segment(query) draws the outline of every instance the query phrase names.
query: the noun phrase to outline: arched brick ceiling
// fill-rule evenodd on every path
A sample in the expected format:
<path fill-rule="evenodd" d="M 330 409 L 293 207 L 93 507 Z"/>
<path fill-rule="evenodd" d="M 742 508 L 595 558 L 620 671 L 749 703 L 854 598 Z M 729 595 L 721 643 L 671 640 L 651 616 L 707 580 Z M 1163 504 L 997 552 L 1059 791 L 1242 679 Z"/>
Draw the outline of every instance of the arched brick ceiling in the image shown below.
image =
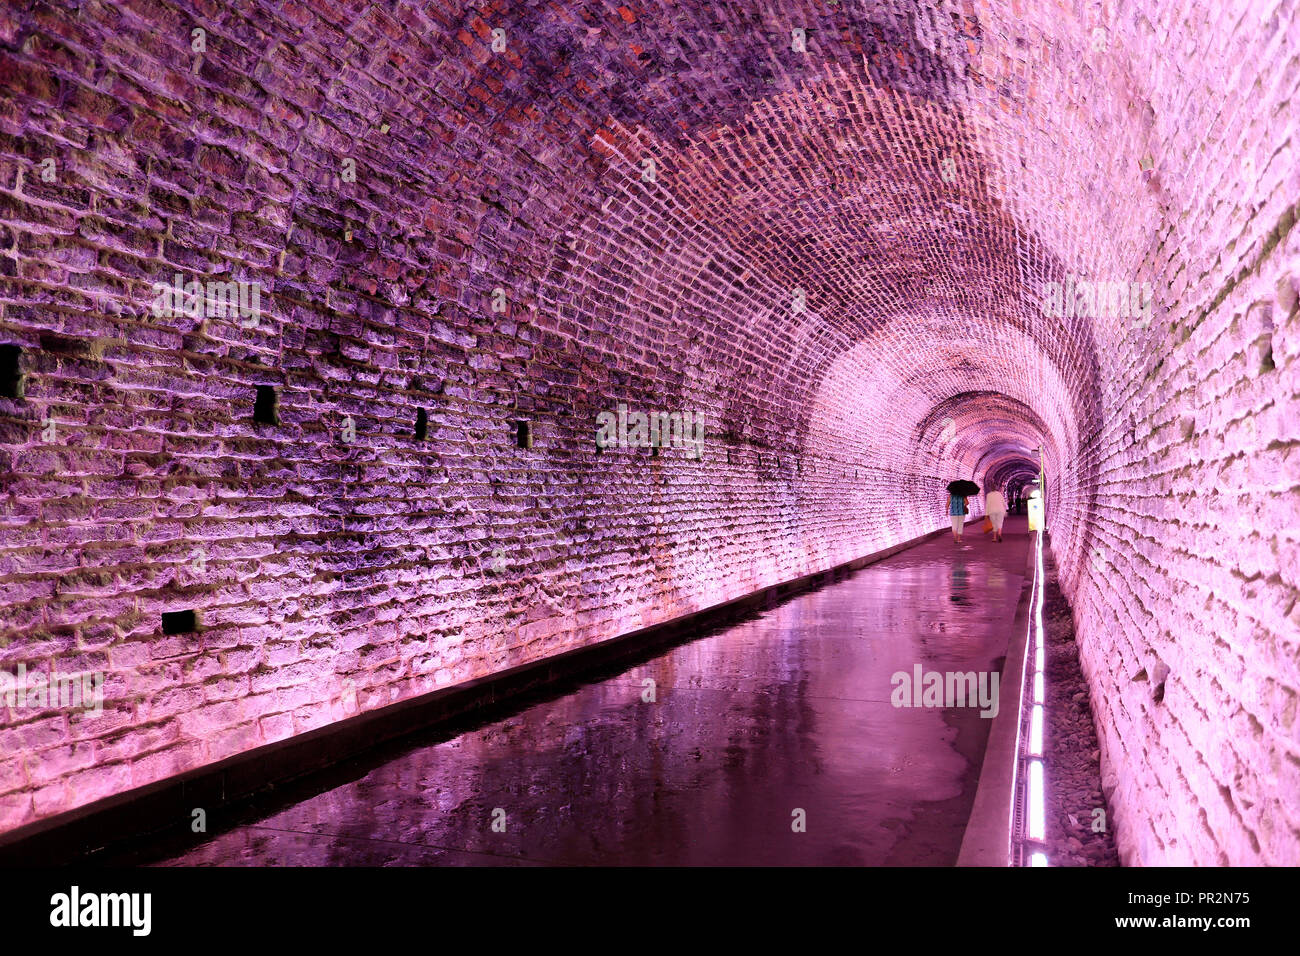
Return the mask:
<path fill-rule="evenodd" d="M 119 733 L 142 742 L 138 756 L 111 740 L 96 767 L 0 792 L 0 826 L 11 826 L 395 700 L 653 623 L 898 543 L 942 524 L 940 489 L 948 476 L 1020 487 L 1043 453 L 1055 556 L 1076 611 L 1081 653 L 1102 717 L 1109 790 L 1134 821 L 1120 836 L 1127 859 L 1177 863 L 1300 859 L 1294 721 L 1297 572 L 1293 473 L 1299 184 L 1296 2 L 815 2 L 192 3 L 184 0 L 0 8 L 0 335 L 25 353 L 27 397 L 0 405 L 6 663 L 25 647 L 87 648 L 112 662 Z M 617 404 L 705 411 L 710 439 L 704 462 L 593 449 L 594 417 Z M 262 324 L 149 317 L 152 285 L 177 273 L 262 283 Z M 1151 320 L 1046 315 L 1043 284 L 1078 277 L 1151 284 Z M 159 612 L 201 606 L 206 622 L 198 649 L 157 634 Z M 1176 674 L 1159 708 L 1131 678 L 1159 657 Z M 248 422 L 255 386 L 279 388 L 280 425 L 258 430 Z M 246 696 L 200 708 L 213 667 Z M 193 655 L 172 695 L 149 696 L 178 653 Z M 67 444 L 54 453 L 37 436 L 53 420 Z M 412 440 L 414 408 L 427 409 L 428 442 Z M 211 549 L 203 576 L 186 570 L 197 546 Z M 516 445 L 517 421 L 534 426 L 534 448 Z M 64 171 L 50 184 L 36 170 L 46 157 Z M 190 46 L 196 25 L 208 31 L 201 57 Z"/>
<path fill-rule="evenodd" d="M 708 67 L 648 82 L 645 63 L 630 66 L 605 45 L 573 52 L 564 62 L 576 78 L 598 71 L 611 95 L 610 114 L 589 142 L 603 159 L 577 221 L 558 238 L 547 275 L 558 305 L 571 301 L 580 314 L 623 317 L 623 332 L 641 332 L 637 344 L 670 366 L 678 360 L 671 329 L 710 352 L 710 397 L 727 432 L 759 434 L 767 443 L 799 445 L 823 407 L 812 395 L 846 354 L 861 354 L 857 397 L 836 397 L 857 435 L 871 430 L 878 443 L 855 451 L 885 463 L 910 452 L 904 441 L 932 408 L 966 392 L 1008 388 L 1027 409 L 1042 404 L 1056 431 L 1028 437 L 1028 446 L 1051 445 L 1063 459 L 1095 425 L 1098 400 L 1092 330 L 1087 323 L 1045 320 L 1040 305 L 1042 283 L 1066 272 L 1048 245 L 997 188 L 1010 144 L 1024 150 L 1026 117 L 989 109 L 982 53 L 986 29 L 974 18 L 956 13 L 893 16 L 879 9 L 847 4 L 774 9 L 746 14 L 724 8 L 708 28 L 675 22 L 654 5 L 629 9 L 631 33 L 684 35 L 700 46 L 693 56 Z M 805 54 L 789 50 L 789 25 L 816 22 Z M 584 89 L 579 127 L 601 116 Z M 975 420 L 968 442 L 994 441 Z M 545 29 L 534 25 L 523 42 L 531 50 Z M 642 176 L 647 158 L 655 163 L 654 183 Z M 898 439 L 884 448 L 886 418 Z M 560 331 L 579 336 L 580 317 Z M 892 394 L 878 402 L 886 382 L 897 380 Z"/>

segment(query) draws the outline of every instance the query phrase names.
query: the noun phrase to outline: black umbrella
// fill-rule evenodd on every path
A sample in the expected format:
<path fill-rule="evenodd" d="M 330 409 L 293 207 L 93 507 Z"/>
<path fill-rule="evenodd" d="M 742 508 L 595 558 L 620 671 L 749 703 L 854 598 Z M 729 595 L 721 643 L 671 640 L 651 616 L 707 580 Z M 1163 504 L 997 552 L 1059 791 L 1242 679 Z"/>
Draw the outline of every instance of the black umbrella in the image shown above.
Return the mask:
<path fill-rule="evenodd" d="M 979 494 L 980 490 L 979 486 L 972 481 L 964 479 L 959 479 L 949 482 L 946 489 L 952 494 L 966 497 Z"/>

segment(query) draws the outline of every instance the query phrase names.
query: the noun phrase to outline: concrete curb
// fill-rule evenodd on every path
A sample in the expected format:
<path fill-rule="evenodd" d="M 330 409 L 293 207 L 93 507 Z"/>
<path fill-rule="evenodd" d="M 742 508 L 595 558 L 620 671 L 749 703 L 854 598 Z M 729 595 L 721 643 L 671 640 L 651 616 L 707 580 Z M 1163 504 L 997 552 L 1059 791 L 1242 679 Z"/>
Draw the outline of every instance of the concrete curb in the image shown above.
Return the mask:
<path fill-rule="evenodd" d="M 1025 682 L 1027 648 L 1035 570 L 1035 547 L 1031 542 L 1026 559 L 1025 580 L 1012 622 L 1006 658 L 1000 680 L 999 710 L 990 731 L 975 797 L 956 866 L 1006 867 L 1012 863 L 1016 767 L 1019 757 L 1019 731 L 1022 718 L 1021 705 Z"/>

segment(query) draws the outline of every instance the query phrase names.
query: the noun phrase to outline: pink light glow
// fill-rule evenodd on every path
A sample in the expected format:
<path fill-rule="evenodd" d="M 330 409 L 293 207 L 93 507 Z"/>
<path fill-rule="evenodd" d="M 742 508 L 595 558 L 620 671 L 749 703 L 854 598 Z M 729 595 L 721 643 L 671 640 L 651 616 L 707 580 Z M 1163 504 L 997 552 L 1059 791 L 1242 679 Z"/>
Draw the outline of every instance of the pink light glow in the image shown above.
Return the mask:
<path fill-rule="evenodd" d="M 953 477 L 1019 493 L 1043 470 L 1052 552 L 1087 681 L 1125 863 L 1300 864 L 1300 772 L 1294 759 L 1298 495 L 1294 494 L 1300 258 L 1295 109 L 1300 93 L 1293 6 L 1250 0 L 1079 6 L 1078 16 L 1038 16 L 1020 0 L 988 0 L 917 18 L 914 5 L 840 5 L 806 57 L 753 28 L 753 4 L 645 1 L 588 35 L 574 5 L 500 6 L 510 52 L 493 51 L 471 6 L 446 4 L 447 30 L 407 32 L 364 20 L 357 61 L 341 62 L 335 27 L 290 5 L 249 2 L 257 27 L 209 23 L 208 5 L 176 0 L 165 28 L 102 5 L 10 5 L 0 17 L 3 122 L 0 195 L 0 669 L 39 659 L 106 673 L 103 721 L 49 711 L 0 710 L 0 832 L 406 699 L 607 640 L 891 547 L 945 526 L 943 485 Z M 704 456 L 594 446 L 596 416 L 618 404 L 704 414 Z M 152 288 L 175 277 L 259 284 L 260 315 L 157 315 Z M 1149 315 L 1118 312 L 1079 283 L 1150 287 Z M 208 22 L 211 46 L 258 68 L 190 59 L 181 24 Z M 1041 592 L 1032 651 L 1032 703 L 1044 703 Z M 61 53 L 94 50 L 96 81 Z M 245 58 L 251 34 L 288 38 Z M 194 613 L 194 628 L 164 629 L 161 616 Z M 697 47 L 678 58 L 668 40 L 689 33 Z M 808 12 L 776 2 L 774 23 Z"/>

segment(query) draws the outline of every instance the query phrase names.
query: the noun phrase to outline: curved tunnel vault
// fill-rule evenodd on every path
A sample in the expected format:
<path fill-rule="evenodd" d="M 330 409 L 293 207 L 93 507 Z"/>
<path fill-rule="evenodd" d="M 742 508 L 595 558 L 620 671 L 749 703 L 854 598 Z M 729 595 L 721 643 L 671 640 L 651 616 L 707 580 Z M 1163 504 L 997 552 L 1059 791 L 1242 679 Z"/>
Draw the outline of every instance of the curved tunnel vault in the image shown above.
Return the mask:
<path fill-rule="evenodd" d="M 93 761 L 31 714 L 0 728 L 5 753 L 32 747 L 33 759 L 4 763 L 0 827 L 9 828 L 379 706 L 642 627 L 897 544 L 942 525 L 941 488 L 951 476 L 1020 491 L 1044 467 L 1052 539 L 1098 712 L 1108 794 L 1128 862 L 1294 863 L 1300 860 L 1300 744 L 1294 464 L 1298 172 L 1296 3 L 1230 2 L 1174 12 L 1154 3 L 1057 8 L 1022 3 L 517 4 L 489 13 L 465 4 L 394 3 L 312 10 L 253 3 L 215 15 L 181 0 L 165 25 L 130 7 L 0 14 L 0 71 L 12 103 L 0 121 L 0 341 L 15 350 L 26 386 L 0 397 L 2 665 L 39 653 L 107 666 L 112 729 L 84 734 Z M 152 285 L 175 275 L 261 283 L 260 319 L 148 315 Z M 597 415 L 618 408 L 703 414 L 706 450 L 595 447 Z M 159 632 L 161 612 L 202 610 L 197 640 Z M 257 386 L 277 390 L 276 420 L 250 424 Z M 1133 677 L 1159 663 L 1172 673 L 1163 702 Z M 1148 291 L 1111 300 L 1080 291 L 1088 282 Z M 207 53 L 191 64 L 191 25 L 207 29 Z M 55 451 L 39 437 L 52 420 L 65 440 Z M 56 158 L 63 178 L 42 179 L 40 158 Z"/>

